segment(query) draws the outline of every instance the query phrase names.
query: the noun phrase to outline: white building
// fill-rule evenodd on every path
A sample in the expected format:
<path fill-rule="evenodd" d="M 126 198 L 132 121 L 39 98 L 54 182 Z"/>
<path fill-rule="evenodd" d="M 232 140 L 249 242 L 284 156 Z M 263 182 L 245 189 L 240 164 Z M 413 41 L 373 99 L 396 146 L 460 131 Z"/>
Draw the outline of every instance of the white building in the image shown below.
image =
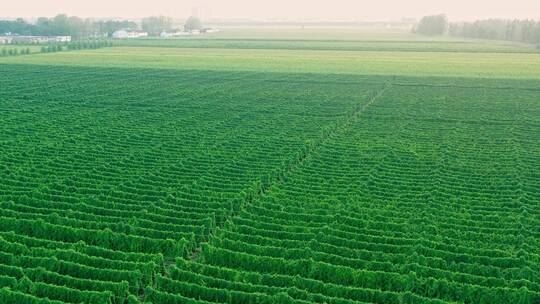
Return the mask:
<path fill-rule="evenodd" d="M 217 33 L 221 31 L 218 29 L 208 28 L 206 28 L 201 31 L 204 33 Z"/>
<path fill-rule="evenodd" d="M 0 36 L 0 45 L 5 44 L 11 44 L 12 40 L 12 37 L 10 36 Z"/>
<path fill-rule="evenodd" d="M 140 31 L 133 31 L 119 30 L 114 32 L 113 31 L 112 38 L 115 39 L 125 39 L 136 38 L 147 37 L 149 33 Z"/>
<path fill-rule="evenodd" d="M 189 36 L 192 34 L 189 32 L 179 31 L 175 31 L 173 32 L 164 32 L 160 33 L 160 37 L 163 38 L 168 38 L 184 36 Z"/>
<path fill-rule="evenodd" d="M 56 41 L 59 42 L 71 42 L 71 36 L 56 36 Z"/>
<path fill-rule="evenodd" d="M 115 39 L 123 39 L 128 38 L 128 34 L 127 31 L 123 30 L 119 30 L 112 33 L 112 38 Z"/>
<path fill-rule="evenodd" d="M 11 36 L 11 41 L 7 40 L 5 41 L 10 41 L 7 43 L 41 43 L 62 42 L 70 42 L 71 40 L 71 36 L 20 36 L 14 35 L 16 36 Z"/>
<path fill-rule="evenodd" d="M 163 38 L 183 37 L 184 36 L 193 36 L 202 35 L 210 33 L 217 33 L 221 31 L 218 29 L 208 28 L 204 28 L 206 29 L 199 30 L 183 31 L 179 30 L 168 32 L 164 32 L 160 33 L 160 37 Z"/>
<path fill-rule="evenodd" d="M 148 33 L 147 32 L 139 31 L 137 32 L 133 32 L 135 33 L 134 35 L 135 37 L 133 38 L 137 38 L 148 37 Z"/>
<path fill-rule="evenodd" d="M 168 38 L 173 37 L 173 33 L 165 32 L 161 32 L 160 34 L 160 38 Z"/>

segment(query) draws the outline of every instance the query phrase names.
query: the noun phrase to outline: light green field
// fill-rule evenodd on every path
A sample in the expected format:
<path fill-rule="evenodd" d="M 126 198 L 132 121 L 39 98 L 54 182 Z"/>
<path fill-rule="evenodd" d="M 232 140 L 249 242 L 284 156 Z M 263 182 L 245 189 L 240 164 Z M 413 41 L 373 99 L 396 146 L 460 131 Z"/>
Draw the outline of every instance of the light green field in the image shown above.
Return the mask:
<path fill-rule="evenodd" d="M 126 67 L 178 69 L 225 70 L 271 72 L 287 72 L 380 75 L 472 77 L 489 78 L 540 79 L 540 54 L 487 53 L 417 52 L 332 51 L 216 49 L 158 48 L 142 47 L 117 47 L 107 49 L 41 54 L 32 56 L 8 57 L 0 59 L 0 63 L 15 63 L 48 65 Z"/>
<path fill-rule="evenodd" d="M 221 32 L 197 36 L 181 37 L 163 39 L 157 38 L 134 39 L 118 41 L 117 44 L 123 46 L 165 47 L 188 48 L 222 48 L 245 49 L 279 49 L 304 50 L 372 51 L 451 52 L 514 52 L 539 53 L 540 49 L 527 44 L 504 41 L 493 41 L 473 39 L 466 39 L 447 36 L 424 36 L 411 33 L 410 28 L 395 28 L 385 29 L 365 27 L 317 28 L 267 27 L 257 28 L 222 28 Z"/>
<path fill-rule="evenodd" d="M 300 40 L 274 39 L 270 40 L 266 39 L 230 39 L 189 37 L 187 38 L 157 39 L 138 39 L 121 41 L 117 43 L 119 46 L 152 47 L 195 48 L 217 48 L 240 49 L 273 49 L 296 50 L 325 50 L 348 51 L 388 51 L 431 52 L 464 52 L 481 53 L 486 52 L 495 53 L 539 53 L 540 50 L 531 46 L 520 44 L 498 42 L 494 43 L 471 41 L 383 41 L 376 40 L 364 41 L 357 41 L 345 40 L 341 41 L 323 40 Z"/>
<path fill-rule="evenodd" d="M 407 27 L 389 27 L 391 28 L 369 26 L 345 27 L 324 27 L 310 26 L 303 28 L 296 26 L 266 27 L 262 26 L 252 27 L 228 27 L 216 26 L 221 32 L 208 34 L 200 36 L 193 36 L 193 38 L 238 39 L 251 40 L 255 39 L 276 40 L 322 40 L 345 41 L 384 41 L 393 42 L 397 41 L 408 42 L 418 42 L 422 41 L 427 42 L 437 41 L 452 42 L 473 42 L 485 44 L 488 43 L 515 44 L 510 42 L 459 38 L 448 36 L 427 36 L 412 33 L 411 28 Z"/>
<path fill-rule="evenodd" d="M 425 40 L 441 39 L 412 34 L 409 28 L 386 28 L 362 27 L 317 27 L 315 26 L 302 28 L 298 26 L 289 26 L 273 27 L 269 26 L 247 27 L 240 27 L 228 26 L 230 27 L 215 26 L 221 30 L 217 33 L 213 33 L 199 37 L 230 39 L 276 39 L 299 40 L 354 40 L 358 41 L 375 40 L 389 41 L 404 40 Z"/>

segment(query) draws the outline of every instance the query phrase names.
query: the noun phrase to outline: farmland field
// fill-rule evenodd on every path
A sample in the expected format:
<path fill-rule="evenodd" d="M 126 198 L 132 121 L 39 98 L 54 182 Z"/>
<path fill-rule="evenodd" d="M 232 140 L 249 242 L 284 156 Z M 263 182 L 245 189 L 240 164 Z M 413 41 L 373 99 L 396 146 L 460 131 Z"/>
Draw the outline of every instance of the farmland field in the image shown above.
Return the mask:
<path fill-rule="evenodd" d="M 455 52 L 387 52 L 361 51 L 289 50 L 213 49 L 158 48 L 144 47 L 116 47 L 97 50 L 43 54 L 28 56 L 0 58 L 0 62 L 39 65 L 51 65 L 132 68 L 188 70 L 204 70 L 264 72 L 336 74 L 358 75 L 421 76 L 442 76 L 513 79 L 540 79 L 540 54 L 530 53 L 477 53 Z"/>
<path fill-rule="evenodd" d="M 273 28 L 226 28 L 221 32 L 205 35 L 172 39 L 140 39 L 120 41 L 119 45 L 133 46 L 199 48 L 268 49 L 340 50 L 359 51 L 441 51 L 454 52 L 458 51 L 473 52 L 522 52 L 529 53 L 534 52 L 538 53 L 540 50 L 530 45 L 504 41 L 490 41 L 474 39 L 460 39 L 449 37 L 429 37 L 411 34 L 409 29 L 398 28 L 394 29 L 360 28 L 306 28 L 302 29 L 289 27 Z"/>
<path fill-rule="evenodd" d="M 347 46 L 357 32 L 337 35 L 335 30 L 321 33 L 331 48 L 288 49 L 268 30 L 231 34 L 222 39 L 237 39 L 240 43 L 229 46 L 178 42 L 142 41 L 111 48 L 0 58 L 0 303 L 232 303 L 407 303 L 540 303 L 540 54 L 509 44 L 502 53 L 496 43 L 469 50 L 440 51 L 421 45 L 422 51 L 395 49 L 350 50 Z M 391 33 L 380 41 L 407 39 L 429 44 L 437 42 Z M 298 32 L 290 31 L 286 39 L 304 43 Z M 256 38 L 257 48 L 248 46 Z M 459 41 L 442 41 L 456 46 Z"/>
<path fill-rule="evenodd" d="M 308 50 L 364 51 L 433 52 L 457 52 L 480 53 L 490 52 L 497 53 L 540 53 L 540 50 L 531 46 L 526 46 L 514 43 L 482 43 L 475 41 L 383 41 L 376 40 L 366 41 L 338 41 L 338 43 L 334 40 L 315 40 L 311 39 L 303 40 L 277 39 L 272 40 L 264 39 L 225 39 L 217 38 L 211 39 L 194 37 L 196 38 L 164 39 L 141 39 L 120 41 L 118 45 L 127 46 L 153 47 L 194 48 L 216 48 L 239 49 L 263 49 Z"/>

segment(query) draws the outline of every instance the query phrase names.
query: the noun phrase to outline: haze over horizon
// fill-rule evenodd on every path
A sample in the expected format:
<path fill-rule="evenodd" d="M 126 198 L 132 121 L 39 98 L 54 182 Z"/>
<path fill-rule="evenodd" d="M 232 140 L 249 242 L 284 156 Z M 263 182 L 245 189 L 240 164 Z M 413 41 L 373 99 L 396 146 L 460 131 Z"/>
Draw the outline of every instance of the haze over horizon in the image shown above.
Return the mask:
<path fill-rule="evenodd" d="M 151 15 L 164 15 L 182 19 L 190 15 L 194 7 L 199 8 L 202 17 L 208 19 L 294 20 L 365 21 L 380 21 L 399 20 L 403 18 L 419 18 L 425 15 L 443 13 L 447 14 L 450 20 L 461 21 L 490 18 L 521 19 L 540 19 L 540 0 L 519 0 L 496 3 L 489 0 L 468 1 L 464 0 L 445 1 L 435 0 L 412 0 L 408 1 L 382 0 L 377 1 L 347 0 L 337 0 L 330 2 L 315 2 L 307 0 L 297 0 L 292 3 L 286 0 L 260 1 L 238 0 L 221 1 L 215 0 L 186 0 L 181 2 L 172 0 L 155 0 L 150 3 L 144 2 L 95 0 L 91 2 L 84 0 L 21 0 L 4 5 L 0 12 L 0 16 L 13 18 L 17 17 L 30 18 L 42 16 L 50 17 L 61 13 L 83 17 L 105 18 L 109 17 L 128 18 L 139 18 Z"/>

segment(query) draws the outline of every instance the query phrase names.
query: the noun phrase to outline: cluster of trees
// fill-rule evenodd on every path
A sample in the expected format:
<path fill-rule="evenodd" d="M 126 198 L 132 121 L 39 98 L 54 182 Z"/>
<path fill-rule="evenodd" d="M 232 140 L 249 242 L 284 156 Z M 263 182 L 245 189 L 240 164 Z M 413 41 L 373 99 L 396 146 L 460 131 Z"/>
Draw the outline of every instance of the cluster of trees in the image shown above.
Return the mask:
<path fill-rule="evenodd" d="M 44 53 L 49 53 L 63 51 L 64 49 L 62 45 L 56 44 L 49 44 L 51 45 L 41 47 L 41 52 Z"/>
<path fill-rule="evenodd" d="M 6 49 L 8 48 L 3 48 L 0 53 L 0 56 L 4 57 L 5 56 L 10 56 L 25 55 L 29 55 L 31 52 L 29 48 L 22 49 L 14 48 Z"/>
<path fill-rule="evenodd" d="M 159 36 L 160 33 L 170 31 L 174 29 L 174 23 L 173 19 L 168 17 L 162 16 L 150 16 L 142 19 L 142 30 L 146 32 L 151 36 Z M 185 31 L 201 30 L 203 28 L 201 20 L 194 16 L 190 16 L 187 20 L 185 24 Z"/>
<path fill-rule="evenodd" d="M 511 41 L 535 44 L 540 44 L 540 21 L 526 20 L 513 20 L 490 19 L 486 20 L 480 20 L 473 22 L 451 23 L 448 30 L 449 35 L 462 37 Z"/>
<path fill-rule="evenodd" d="M 194 16 L 192 16 L 188 18 L 185 24 L 184 29 L 186 31 L 200 30 L 203 28 L 202 23 L 200 19 Z"/>
<path fill-rule="evenodd" d="M 173 22 L 172 18 L 167 17 L 163 16 L 153 16 L 151 17 L 147 17 L 142 19 L 142 30 L 146 32 L 151 36 L 159 36 L 161 32 L 168 31 L 172 30 L 173 26 Z"/>
<path fill-rule="evenodd" d="M 92 37 L 101 37 L 110 36 L 114 31 L 122 29 L 135 30 L 139 27 L 135 22 L 129 21 L 97 21 L 90 19 L 84 19 L 74 16 L 69 16 L 62 14 L 52 18 L 40 17 L 35 24 L 29 23 L 23 19 L 19 18 L 13 21 L 4 20 L 0 20 L 0 34 L 11 33 L 21 35 L 67 36 L 71 36 L 75 39 L 82 39 Z"/>
<path fill-rule="evenodd" d="M 92 19 L 84 19 L 74 16 L 69 16 L 62 14 L 52 18 L 42 17 L 38 18 L 35 24 L 30 23 L 21 18 L 12 21 L 6 20 L 0 20 L 0 35 L 6 33 L 11 33 L 21 35 L 58 36 L 71 36 L 75 39 L 82 39 L 100 37 L 110 37 L 114 31 L 121 30 L 134 31 L 139 29 L 139 25 L 132 21 L 119 21 L 109 20 L 105 21 L 101 20 L 97 21 Z M 170 31 L 174 28 L 174 22 L 172 18 L 164 16 L 150 16 L 142 19 L 141 26 L 142 30 L 147 32 L 151 36 L 158 36 L 161 32 Z M 185 27 L 187 31 L 202 29 L 202 24 L 199 18 L 192 16 L 186 22 Z"/>
<path fill-rule="evenodd" d="M 70 43 L 67 44 L 67 48 L 68 50 L 89 49 L 94 49 L 113 46 L 113 42 L 112 41 L 104 40 L 90 40 L 86 41 L 78 41 Z"/>
<path fill-rule="evenodd" d="M 447 31 L 448 25 L 448 18 L 443 14 L 438 15 L 424 16 L 417 25 L 413 28 L 413 32 L 420 34 L 427 35 L 443 35 Z"/>
<path fill-rule="evenodd" d="M 35 24 L 30 23 L 21 18 L 12 21 L 8 20 L 0 20 L 0 34 L 9 33 L 20 35 L 51 36 L 71 36 L 75 39 L 84 39 L 94 37 L 109 37 L 116 31 L 121 30 L 134 31 L 139 29 L 139 25 L 135 22 L 126 20 L 122 21 L 109 20 L 105 21 L 101 20 L 97 21 L 92 19 L 84 19 L 74 16 L 69 16 L 62 14 L 52 18 L 40 17 Z M 174 22 L 172 18 L 161 16 L 153 16 L 142 19 L 141 28 L 151 36 L 157 36 L 162 32 L 171 31 L 174 27 Z M 185 27 L 187 31 L 198 30 L 202 29 L 202 24 L 199 18 L 192 16 L 186 22 Z"/>
<path fill-rule="evenodd" d="M 536 44 L 540 44 L 540 21 L 528 20 L 511 20 L 495 19 L 479 20 L 472 22 L 468 22 L 450 23 L 444 14 L 423 17 L 417 25 L 413 28 L 413 32 L 425 35 L 441 35 L 448 34 L 452 36 L 483 39 L 504 40 Z"/>
<path fill-rule="evenodd" d="M 50 44 L 46 46 L 41 46 L 41 52 L 46 53 L 57 52 L 67 50 L 95 49 L 112 46 L 114 44 L 110 41 L 102 40 L 95 40 L 91 41 L 78 41 L 70 43 L 62 44 L 61 43 L 57 44 Z"/>

